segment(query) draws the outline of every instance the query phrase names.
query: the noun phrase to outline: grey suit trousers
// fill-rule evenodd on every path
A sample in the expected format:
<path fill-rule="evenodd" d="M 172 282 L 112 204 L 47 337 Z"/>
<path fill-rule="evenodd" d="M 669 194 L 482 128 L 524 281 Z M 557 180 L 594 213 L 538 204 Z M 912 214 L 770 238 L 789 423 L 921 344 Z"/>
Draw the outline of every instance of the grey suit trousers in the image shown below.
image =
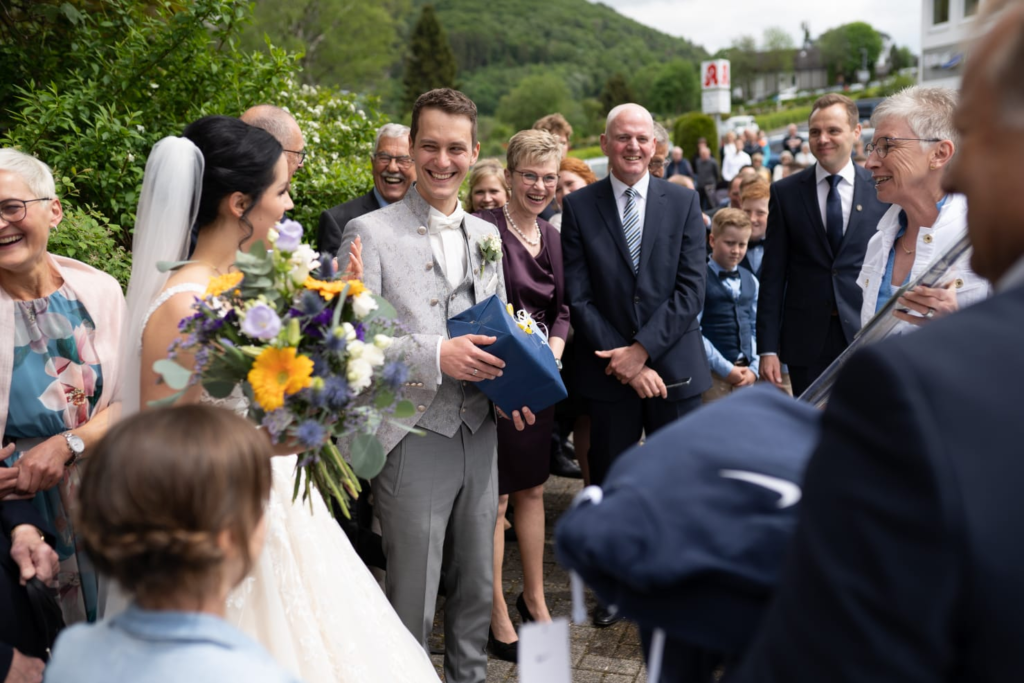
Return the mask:
<path fill-rule="evenodd" d="M 486 649 L 492 604 L 493 538 L 497 512 L 496 424 L 487 418 L 474 435 L 464 424 L 451 439 L 429 431 L 424 436 L 408 435 L 388 455 L 384 468 L 371 484 L 382 528 L 383 548 L 387 558 L 386 595 L 404 624 L 426 649 L 432 626 L 440 574 L 444 569 L 446 594 L 445 621 L 445 677 L 449 683 L 484 683 L 487 671 Z"/>

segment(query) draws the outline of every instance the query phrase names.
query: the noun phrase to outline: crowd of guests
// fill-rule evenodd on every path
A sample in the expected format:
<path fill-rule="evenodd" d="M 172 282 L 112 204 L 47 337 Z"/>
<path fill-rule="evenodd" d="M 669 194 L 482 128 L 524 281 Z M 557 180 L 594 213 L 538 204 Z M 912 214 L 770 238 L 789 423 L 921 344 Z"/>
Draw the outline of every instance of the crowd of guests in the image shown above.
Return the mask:
<path fill-rule="evenodd" d="M 450 88 L 424 93 L 414 105 L 411 127 L 387 123 L 375 137 L 372 190 L 321 215 L 316 247 L 393 304 L 407 332 L 387 351 L 411 367 L 406 387 L 422 436 L 392 425 L 380 428 L 387 463 L 343 526 L 362 563 L 384 571 L 384 593 L 419 656 L 398 656 L 405 680 L 422 680 L 438 591 L 446 594 L 444 665 L 449 682 L 480 682 L 486 679 L 487 655 L 516 662 L 519 639 L 502 586 L 506 537 L 519 544 L 524 583 L 514 603 L 521 622 L 551 620 L 544 592 L 544 485 L 551 473 L 576 475 L 599 487 L 625 450 L 703 405 L 760 382 L 799 397 L 896 293 L 901 334 L 989 298 L 996 280 L 1004 293 L 959 327 L 945 323 L 884 347 L 903 367 L 880 356 L 858 367 L 868 375 L 922 382 L 911 351 L 917 338 L 940 343 L 931 369 L 950 366 L 940 344 L 964 331 L 1019 328 L 1020 226 L 982 180 L 1004 187 L 985 168 L 990 128 L 1019 150 L 1020 126 L 1000 117 L 1014 65 L 1021 61 L 1019 6 L 976 58 L 993 66 L 972 88 L 979 100 L 968 104 L 949 89 L 912 86 L 877 106 L 862 166 L 855 159 L 861 128 L 855 103 L 840 94 L 824 95 L 812 105 L 806 141 L 791 127 L 774 174 L 763 134 L 726 135 L 721 168 L 704 141 L 691 163 L 644 107 L 625 103 L 610 110 L 601 140 L 610 176 L 599 181 L 585 162 L 567 156 L 573 131 L 561 114 L 547 116 L 509 140 L 505 159 L 478 159 L 476 106 Z M 0 317 L 10 322 L 0 343 L 1 376 L 0 558 L 0 672 L 6 680 L 39 681 L 44 673 L 52 681 L 212 679 L 309 680 L 297 658 L 354 656 L 357 671 L 373 654 L 327 643 L 286 656 L 272 629 L 245 623 L 234 597 L 254 571 L 261 591 L 278 591 L 271 567 L 259 574 L 266 528 L 274 523 L 277 449 L 236 414 L 210 405 L 183 405 L 118 418 L 119 406 L 168 394 L 148 369 L 173 339 L 190 297 L 231 265 L 240 225 L 245 247 L 293 207 L 288 183 L 307 155 L 301 131 L 287 112 L 263 104 L 238 119 L 208 116 L 153 149 L 147 178 L 194 177 L 169 205 L 196 212 L 175 239 L 192 261 L 142 296 L 146 315 L 135 315 L 111 277 L 46 249 L 64 214 L 49 170 L 42 162 L 14 149 L 0 149 Z M 855 480 L 858 444 L 837 434 L 859 416 L 854 381 L 849 379 L 826 416 L 841 469 L 811 468 L 807 497 L 818 514 L 802 525 L 778 603 L 737 680 L 827 680 L 841 661 L 864 674 L 851 680 L 947 680 L 939 673 L 976 665 L 1013 679 L 1021 664 L 994 665 L 1003 654 L 963 641 L 964 624 L 975 624 L 963 601 L 964 563 L 987 564 L 971 550 L 957 560 L 933 532 L 891 541 L 918 543 L 921 576 L 942 569 L 929 594 L 893 607 L 885 570 L 864 566 L 859 592 L 875 600 L 857 609 L 843 575 L 886 544 L 840 549 L 860 499 L 811 493 Z M 448 337 L 444 322 L 492 294 L 541 322 L 570 392 L 569 401 L 535 414 L 528 406 L 499 417 L 476 384 L 515 369 L 487 351 L 491 336 Z M 972 533 L 957 515 L 986 487 L 957 481 L 956 467 L 931 461 L 942 440 L 924 431 L 907 448 L 942 471 L 924 478 L 943 491 L 920 502 L 957 533 Z M 890 407 L 866 432 L 950 394 L 928 373 L 933 389 L 897 400 L 892 382 L 872 384 L 867 396 Z M 969 216 L 974 250 L 959 258 L 940 285 L 902 290 L 966 234 Z M 909 653 L 886 658 L 862 637 L 870 620 Z M 104 614 L 106 578 L 130 598 L 125 611 Z M 475 242 L 493 234 L 502 240 L 500 263 L 482 261 Z M 602 628 L 621 620 L 613 605 L 597 604 L 592 622 Z M 986 372 L 998 356 L 968 343 Z M 934 598 L 929 617 L 903 612 Z M 844 660 L 833 640 L 855 643 Z M 728 181 L 728 197 L 716 202 L 718 181 Z M 850 619 L 801 616 L 802 608 Z M 77 625 L 52 642 L 60 622 Z M 1007 445 L 988 440 L 988 452 L 1003 453 Z M 896 472 L 879 473 L 898 490 Z M 909 508 L 893 515 L 910 525 Z"/>

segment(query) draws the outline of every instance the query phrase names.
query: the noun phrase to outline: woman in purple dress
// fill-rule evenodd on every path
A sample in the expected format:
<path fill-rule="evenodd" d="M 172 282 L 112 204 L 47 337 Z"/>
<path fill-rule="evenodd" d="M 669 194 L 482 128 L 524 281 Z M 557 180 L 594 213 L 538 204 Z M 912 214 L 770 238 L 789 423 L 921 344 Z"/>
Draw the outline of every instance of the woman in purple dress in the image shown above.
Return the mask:
<path fill-rule="evenodd" d="M 560 363 L 569 326 L 569 308 L 565 300 L 561 243 L 556 229 L 538 216 L 552 201 L 556 188 L 561 151 L 557 139 L 545 130 L 521 131 L 511 138 L 507 153 L 506 182 L 511 189 L 509 202 L 503 207 L 476 214 L 498 226 L 502 242 L 502 263 L 508 301 L 516 311 L 524 310 L 547 329 L 550 349 Z M 499 510 L 494 542 L 494 593 L 489 644 L 492 655 L 507 661 L 516 661 L 518 640 L 502 590 L 501 572 L 504 553 L 504 518 L 510 494 L 515 508 L 514 522 L 523 566 L 524 590 L 515 601 L 522 621 L 551 621 L 543 591 L 543 569 L 544 527 L 543 486 L 549 475 L 551 439 L 554 423 L 554 411 L 552 407 L 539 413 L 533 426 L 519 433 L 508 420 L 499 421 L 498 438 Z"/>

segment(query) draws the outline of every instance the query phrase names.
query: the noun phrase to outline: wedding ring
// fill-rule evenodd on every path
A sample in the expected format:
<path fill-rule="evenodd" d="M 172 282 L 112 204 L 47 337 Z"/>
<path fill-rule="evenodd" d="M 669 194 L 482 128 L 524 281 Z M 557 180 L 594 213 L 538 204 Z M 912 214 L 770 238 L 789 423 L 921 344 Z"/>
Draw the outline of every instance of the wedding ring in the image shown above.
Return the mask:
<path fill-rule="evenodd" d="M 478 369 L 476 368 L 474 368 L 472 372 L 473 377 L 478 375 Z"/>
<path fill-rule="evenodd" d="M 935 313 L 936 312 L 934 308 L 929 307 L 927 312 L 925 313 L 924 317 L 930 319 L 934 317 Z"/>

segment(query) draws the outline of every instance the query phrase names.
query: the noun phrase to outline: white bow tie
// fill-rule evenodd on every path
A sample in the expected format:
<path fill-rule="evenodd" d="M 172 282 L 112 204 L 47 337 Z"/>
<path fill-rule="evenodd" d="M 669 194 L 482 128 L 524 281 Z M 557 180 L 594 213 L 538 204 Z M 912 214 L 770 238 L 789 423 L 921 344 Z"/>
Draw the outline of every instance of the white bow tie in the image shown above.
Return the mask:
<path fill-rule="evenodd" d="M 439 234 L 445 230 L 460 230 L 464 216 L 464 212 L 460 206 L 452 215 L 445 217 L 438 214 L 439 213 L 432 212 L 428 219 L 428 229 L 431 234 Z"/>

